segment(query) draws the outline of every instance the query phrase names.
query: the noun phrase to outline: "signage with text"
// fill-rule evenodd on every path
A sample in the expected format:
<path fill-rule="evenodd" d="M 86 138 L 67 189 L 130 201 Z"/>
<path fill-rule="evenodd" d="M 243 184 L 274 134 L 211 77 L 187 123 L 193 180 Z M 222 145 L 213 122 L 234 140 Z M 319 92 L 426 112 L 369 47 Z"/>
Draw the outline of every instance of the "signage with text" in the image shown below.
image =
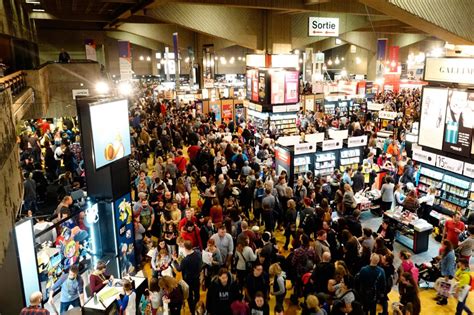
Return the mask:
<path fill-rule="evenodd" d="M 450 158 L 444 156 L 438 155 L 436 161 L 436 167 L 440 168 L 459 174 L 463 174 L 464 163 L 461 161 Z"/>
<path fill-rule="evenodd" d="M 350 137 L 348 139 L 348 148 L 363 146 L 365 146 L 367 143 L 367 135 L 362 135 L 364 136 Z"/>
<path fill-rule="evenodd" d="M 384 104 L 375 103 L 371 102 L 367 102 L 367 109 L 371 111 L 379 111 L 383 109 L 384 108 Z"/>
<path fill-rule="evenodd" d="M 314 134 L 306 134 L 305 137 L 305 141 L 308 143 L 319 143 L 323 142 L 325 137 L 325 133 L 316 133 Z"/>
<path fill-rule="evenodd" d="M 289 166 L 290 164 L 290 153 L 280 148 L 277 148 L 275 151 L 275 158 L 277 161 Z"/>
<path fill-rule="evenodd" d="M 72 92 L 73 99 L 75 100 L 77 96 L 89 96 L 89 89 L 73 89 Z"/>
<path fill-rule="evenodd" d="M 425 151 L 423 151 L 419 149 L 413 149 L 412 153 L 412 157 L 414 161 L 416 161 L 430 165 L 435 166 L 436 164 L 437 159 L 437 155 L 436 154 Z"/>
<path fill-rule="evenodd" d="M 329 151 L 338 149 L 342 148 L 343 142 L 342 138 L 341 140 L 336 139 L 338 140 L 326 140 L 322 142 L 322 151 Z"/>
<path fill-rule="evenodd" d="M 296 155 L 308 153 L 315 153 L 316 151 L 316 144 L 312 143 L 300 143 L 294 145 L 294 154 Z"/>
<path fill-rule="evenodd" d="M 335 18 L 313 17 L 309 17 L 309 36 L 316 36 L 335 37 L 339 36 L 339 18 Z"/>
<path fill-rule="evenodd" d="M 381 119 L 391 120 L 395 120 L 396 119 L 398 114 L 397 112 L 385 111 L 379 111 L 379 113 L 378 117 Z"/>
<path fill-rule="evenodd" d="M 474 58 L 426 58 L 425 65 L 424 80 L 429 81 L 444 82 L 474 85 Z"/>
<path fill-rule="evenodd" d="M 299 72 L 297 71 L 287 71 L 285 74 L 285 103 L 297 103 L 298 101 L 299 94 L 298 92 L 299 88 L 298 84 L 299 78 Z"/>
<path fill-rule="evenodd" d="M 466 177 L 474 178 L 474 164 L 466 163 L 465 161 L 464 166 L 463 175 L 468 176 Z"/>
<path fill-rule="evenodd" d="M 340 130 L 328 129 L 328 132 L 329 138 L 334 139 L 347 139 L 348 137 L 348 130 Z"/>

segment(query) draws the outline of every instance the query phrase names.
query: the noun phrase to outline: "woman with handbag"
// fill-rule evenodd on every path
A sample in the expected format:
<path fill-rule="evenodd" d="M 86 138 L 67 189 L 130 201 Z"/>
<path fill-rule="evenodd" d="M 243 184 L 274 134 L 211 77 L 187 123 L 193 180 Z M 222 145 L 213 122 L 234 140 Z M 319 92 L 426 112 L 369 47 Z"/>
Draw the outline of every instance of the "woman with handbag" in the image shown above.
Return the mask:
<path fill-rule="evenodd" d="M 253 262 L 257 259 L 257 256 L 249 245 L 249 239 L 250 238 L 246 237 L 238 241 L 235 253 L 235 268 L 237 276 L 237 280 L 241 288 L 245 281 L 246 276 L 252 269 Z"/>

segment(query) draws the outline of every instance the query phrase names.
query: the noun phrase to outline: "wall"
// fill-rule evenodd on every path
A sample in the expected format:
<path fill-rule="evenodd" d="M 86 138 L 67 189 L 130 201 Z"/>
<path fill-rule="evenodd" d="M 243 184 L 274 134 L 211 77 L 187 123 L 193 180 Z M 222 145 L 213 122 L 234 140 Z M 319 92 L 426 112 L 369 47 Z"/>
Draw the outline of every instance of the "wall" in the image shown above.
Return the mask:
<path fill-rule="evenodd" d="M 356 49 L 356 53 L 350 53 L 350 45 L 344 45 L 325 51 L 324 50 L 326 63 L 331 58 L 333 62 L 332 66 L 328 65 L 328 69 L 341 69 L 345 68 L 348 74 L 367 74 L 369 53 L 371 54 L 368 50 L 358 47 Z M 339 65 L 334 64 L 336 57 L 339 57 L 340 61 Z M 360 58 L 360 64 L 356 64 L 356 57 Z M 341 59 L 344 58 L 344 61 Z"/>
<path fill-rule="evenodd" d="M 31 115 L 27 115 L 26 119 L 45 117 L 52 118 L 50 117 L 77 116 L 76 104 L 72 97 L 72 89 L 89 89 L 90 94 L 94 93 L 95 84 L 99 81 L 103 80 L 99 63 L 72 63 L 70 64 L 50 64 L 44 67 L 39 70 L 27 71 L 27 85 L 33 88 L 35 92 L 35 105 Z"/>
<path fill-rule="evenodd" d="M 7 245 L 6 250 L 7 254 L 2 264 L 0 264 L 0 279 L 3 279 L 0 283 L 0 314 L 19 314 L 21 309 L 23 306 L 23 294 L 17 256 L 16 245 L 14 239 L 14 233 L 7 230 L 10 241 Z"/>
<path fill-rule="evenodd" d="M 22 197 L 23 189 L 18 156 L 18 149 L 16 143 L 15 125 L 11 108 L 12 106 L 12 99 L 9 91 L 0 92 L 0 219 L 0 267 L 4 261 L 6 248 L 9 246 L 10 238 L 10 232 L 13 226 L 15 216 L 22 203 Z"/>
<path fill-rule="evenodd" d="M 216 51 L 216 54 L 219 58 L 215 63 L 216 74 L 240 74 L 245 73 L 245 61 L 241 60 L 239 62 L 238 57 L 245 57 L 245 56 L 249 50 L 245 48 L 238 46 L 232 46 Z M 219 57 L 223 57 L 227 60 L 227 64 L 222 64 Z M 234 64 L 230 64 L 229 61 L 233 56 L 235 60 Z"/>
<path fill-rule="evenodd" d="M 12 0 L 0 0 L 0 34 L 10 35 L 10 36 L 30 41 L 32 42 L 36 42 L 36 30 L 34 20 L 30 20 L 28 16 L 28 12 L 24 10 L 22 5 L 24 1 Z"/>

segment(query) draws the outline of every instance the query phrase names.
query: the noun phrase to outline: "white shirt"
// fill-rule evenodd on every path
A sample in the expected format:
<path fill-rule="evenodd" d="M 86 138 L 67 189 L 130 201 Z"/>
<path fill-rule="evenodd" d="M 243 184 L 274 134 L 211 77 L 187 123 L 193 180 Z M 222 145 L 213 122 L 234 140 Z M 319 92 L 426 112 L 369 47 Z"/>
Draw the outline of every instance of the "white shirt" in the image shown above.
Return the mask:
<path fill-rule="evenodd" d="M 419 203 L 426 203 L 426 205 L 431 206 L 433 206 L 435 199 L 435 195 L 427 194 L 426 195 L 420 198 L 419 199 Z"/>

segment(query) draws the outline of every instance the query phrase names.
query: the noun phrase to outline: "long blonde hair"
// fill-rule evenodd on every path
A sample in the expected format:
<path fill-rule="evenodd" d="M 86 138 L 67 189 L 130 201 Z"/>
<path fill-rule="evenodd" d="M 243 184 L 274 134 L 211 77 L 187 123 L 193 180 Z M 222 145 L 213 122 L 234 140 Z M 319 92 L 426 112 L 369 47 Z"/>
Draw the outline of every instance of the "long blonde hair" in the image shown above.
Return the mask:
<path fill-rule="evenodd" d="M 168 276 L 163 276 L 163 277 L 159 279 L 159 287 L 167 292 L 171 292 L 176 288 L 178 287 L 178 282 L 175 278 Z"/>
<path fill-rule="evenodd" d="M 279 263 L 275 263 L 271 265 L 270 265 L 269 269 L 269 273 L 270 277 L 273 277 L 278 276 L 282 274 L 282 270 Z"/>

